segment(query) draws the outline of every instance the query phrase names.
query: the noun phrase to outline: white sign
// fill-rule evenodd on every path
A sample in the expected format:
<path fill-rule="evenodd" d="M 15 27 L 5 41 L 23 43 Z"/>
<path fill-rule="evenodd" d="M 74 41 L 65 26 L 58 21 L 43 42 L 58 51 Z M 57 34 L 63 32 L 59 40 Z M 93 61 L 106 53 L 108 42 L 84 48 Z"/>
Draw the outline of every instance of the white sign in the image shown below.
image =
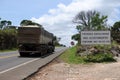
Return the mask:
<path fill-rule="evenodd" d="M 110 34 L 111 36 L 110 31 L 81 31 L 81 44 L 84 45 L 88 45 L 101 44 L 111 44 L 111 39 Z"/>

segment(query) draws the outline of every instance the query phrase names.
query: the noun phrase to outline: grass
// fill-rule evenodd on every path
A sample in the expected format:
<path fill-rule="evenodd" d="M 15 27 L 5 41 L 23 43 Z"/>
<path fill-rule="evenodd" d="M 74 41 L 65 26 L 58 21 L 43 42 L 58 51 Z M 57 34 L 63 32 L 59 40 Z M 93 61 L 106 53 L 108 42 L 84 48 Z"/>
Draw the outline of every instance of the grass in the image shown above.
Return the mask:
<path fill-rule="evenodd" d="M 77 49 L 75 48 L 77 47 L 72 47 L 70 48 L 63 53 L 60 57 L 60 59 L 61 59 L 66 62 L 72 64 L 86 63 L 84 61 L 81 57 L 77 56 L 76 57 L 76 53 L 75 55 Z"/>
<path fill-rule="evenodd" d="M 115 62 L 116 61 L 111 54 L 104 54 L 102 53 L 94 55 L 83 56 L 81 57 L 82 56 L 77 56 L 76 54 L 77 48 L 76 47 L 72 47 L 67 50 L 61 55 L 60 54 L 60 59 L 61 59 L 65 62 L 66 62 L 70 64 L 79 64 L 92 63 L 102 63 Z"/>
<path fill-rule="evenodd" d="M 19 50 L 17 48 L 14 48 L 10 49 L 0 50 L 0 52 L 5 52 L 14 51 Z"/>

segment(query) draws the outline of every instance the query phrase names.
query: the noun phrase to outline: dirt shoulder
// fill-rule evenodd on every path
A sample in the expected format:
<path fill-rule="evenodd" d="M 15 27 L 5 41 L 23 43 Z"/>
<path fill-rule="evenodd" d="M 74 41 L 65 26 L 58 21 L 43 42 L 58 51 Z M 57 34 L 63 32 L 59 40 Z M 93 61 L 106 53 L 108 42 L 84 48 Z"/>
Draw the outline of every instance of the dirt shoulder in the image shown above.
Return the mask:
<path fill-rule="evenodd" d="M 27 79 L 25 80 L 120 80 L 120 61 L 113 63 L 103 63 L 87 64 L 81 64 L 77 65 L 79 64 L 76 65 L 65 63 L 60 60 L 59 59 L 58 57 L 57 59 L 56 59 L 46 66 L 38 71 L 38 72 Z"/>

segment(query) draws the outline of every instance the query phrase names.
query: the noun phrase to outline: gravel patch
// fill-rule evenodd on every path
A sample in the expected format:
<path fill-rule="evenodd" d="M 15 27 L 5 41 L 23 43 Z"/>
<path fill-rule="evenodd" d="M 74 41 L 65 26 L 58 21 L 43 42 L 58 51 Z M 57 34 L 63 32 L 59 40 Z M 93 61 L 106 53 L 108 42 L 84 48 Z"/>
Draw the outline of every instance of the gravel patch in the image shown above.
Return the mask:
<path fill-rule="evenodd" d="M 63 61 L 59 61 L 59 59 L 58 59 L 54 60 L 54 61 L 43 68 L 41 69 L 35 74 L 26 79 L 27 80 L 120 80 L 120 61 L 113 63 L 99 63 L 83 64 L 75 65 L 62 62 Z"/>

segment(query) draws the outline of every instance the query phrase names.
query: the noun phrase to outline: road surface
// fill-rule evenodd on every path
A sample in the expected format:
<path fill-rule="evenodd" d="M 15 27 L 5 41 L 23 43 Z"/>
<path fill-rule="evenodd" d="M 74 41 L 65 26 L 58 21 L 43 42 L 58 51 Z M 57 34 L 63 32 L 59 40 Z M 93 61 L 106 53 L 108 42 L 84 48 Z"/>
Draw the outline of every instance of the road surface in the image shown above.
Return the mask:
<path fill-rule="evenodd" d="M 64 47 L 58 47 L 56 48 L 54 53 L 48 56 L 44 57 L 34 57 L 36 56 L 32 57 L 20 57 L 17 51 L 7 52 L 0 53 L 0 80 L 21 80 L 25 78 L 31 74 L 38 70 L 38 68 L 39 68 L 48 63 L 52 60 L 57 56 L 61 54 L 62 52 L 66 50 L 66 48 Z"/>

